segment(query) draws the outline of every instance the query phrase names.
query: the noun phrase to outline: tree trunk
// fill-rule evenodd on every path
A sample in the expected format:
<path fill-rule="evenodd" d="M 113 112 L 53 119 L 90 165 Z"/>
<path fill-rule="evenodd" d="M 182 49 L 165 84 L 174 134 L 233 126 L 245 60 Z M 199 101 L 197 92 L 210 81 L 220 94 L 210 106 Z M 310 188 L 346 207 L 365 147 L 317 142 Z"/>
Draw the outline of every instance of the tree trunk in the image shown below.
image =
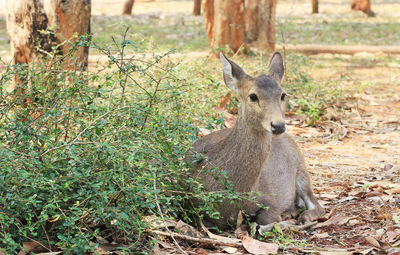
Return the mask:
<path fill-rule="evenodd" d="M 81 35 L 90 34 L 91 0 L 70 0 L 66 1 L 62 0 L 51 0 L 51 10 L 49 14 L 50 23 L 55 29 L 55 34 L 59 42 L 67 40 L 72 43 L 78 40 Z M 88 65 L 88 60 L 89 46 L 84 47 L 79 47 L 74 54 L 74 58 L 70 61 L 69 65 L 72 66 L 74 60 L 79 62 L 82 68 L 86 69 Z M 67 43 L 62 46 L 62 54 L 67 55 L 71 48 L 71 43 Z"/>
<path fill-rule="evenodd" d="M 275 47 L 275 18 L 276 14 L 277 0 L 245 0 L 245 16 L 246 38 L 246 42 L 251 43 L 255 42 L 259 48 L 264 50 L 273 51 Z"/>
<path fill-rule="evenodd" d="M 132 13 L 133 6 L 134 4 L 134 0 L 126 0 L 124 4 L 123 10 L 122 14 L 127 15 L 131 15 Z"/>
<path fill-rule="evenodd" d="M 370 17 L 375 17 L 375 14 L 371 9 L 370 1 L 368 0 L 354 0 L 351 6 L 352 10 L 358 11 L 358 10 L 363 12 L 367 14 Z"/>
<path fill-rule="evenodd" d="M 245 3 L 245 29 L 246 41 L 247 43 L 251 43 L 257 41 L 260 24 L 259 25 L 260 20 L 254 17 L 258 17 L 260 9 L 260 0 L 246 0 Z"/>
<path fill-rule="evenodd" d="M 315 14 L 319 12 L 319 5 L 318 0 L 312 0 L 312 13 Z"/>
<path fill-rule="evenodd" d="M 201 13 L 201 0 L 194 0 L 193 15 L 199 16 Z"/>
<path fill-rule="evenodd" d="M 42 30 L 47 30 L 48 23 L 48 19 L 45 13 L 42 2 L 37 0 L 7 0 L 7 9 L 8 13 L 7 18 L 7 30 L 9 35 L 11 46 L 11 51 L 15 64 L 31 63 L 39 53 L 36 48 L 38 42 L 40 42 L 40 46 L 49 48 L 48 43 L 50 43 L 47 38 L 49 37 L 39 32 Z"/>
<path fill-rule="evenodd" d="M 204 0 L 203 4 L 203 8 L 207 33 L 209 38 L 209 42 L 212 49 L 223 48 L 228 46 L 232 53 L 236 53 L 244 44 L 245 35 L 244 34 L 244 7 L 243 0 Z"/>
<path fill-rule="evenodd" d="M 11 47 L 14 63 L 18 64 L 29 63 L 33 61 L 39 54 L 37 50 L 37 42 L 40 42 L 40 48 L 49 52 L 53 43 L 59 43 L 65 40 L 75 41 L 79 38 L 74 37 L 75 33 L 80 36 L 90 32 L 90 15 L 91 7 L 90 0 L 71 0 L 67 1 L 59 0 L 52 0 L 51 5 L 51 10 L 46 14 L 41 0 L 7 0 L 7 7 L 8 12 L 7 19 L 7 29 L 10 37 Z M 81 47 L 74 53 L 74 57 L 83 64 L 80 65 L 86 69 L 88 62 L 88 47 L 83 48 Z M 67 55 L 71 47 L 71 44 L 64 44 L 62 50 L 62 54 Z M 55 29 L 55 36 L 39 32 L 46 31 L 51 27 Z"/>
<path fill-rule="evenodd" d="M 11 47 L 11 53 L 15 64 L 29 64 L 35 60 L 41 54 L 38 48 L 42 49 L 46 51 L 50 51 L 52 42 L 55 40 L 54 36 L 44 34 L 39 31 L 46 30 L 49 22 L 44 10 L 42 2 L 37 0 L 7 0 L 7 30 L 9 35 Z M 17 89 L 17 94 L 23 94 L 24 89 L 22 84 L 28 82 L 19 77 L 15 77 L 14 84 L 14 89 Z"/>

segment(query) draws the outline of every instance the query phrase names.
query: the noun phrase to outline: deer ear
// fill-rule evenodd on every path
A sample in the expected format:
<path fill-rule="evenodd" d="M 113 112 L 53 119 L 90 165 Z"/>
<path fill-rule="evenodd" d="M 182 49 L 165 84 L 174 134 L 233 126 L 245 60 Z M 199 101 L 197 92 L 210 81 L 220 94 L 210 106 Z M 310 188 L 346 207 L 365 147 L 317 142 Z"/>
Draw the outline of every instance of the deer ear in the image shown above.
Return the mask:
<path fill-rule="evenodd" d="M 248 76 L 237 64 L 227 58 L 221 53 L 220 54 L 220 58 L 222 63 L 223 69 L 223 75 L 225 84 L 231 89 L 237 92 L 238 92 L 238 82 Z"/>
<path fill-rule="evenodd" d="M 269 69 L 269 75 L 270 75 L 275 78 L 278 82 L 281 82 L 283 78 L 284 72 L 285 71 L 283 58 L 280 52 L 275 52 L 272 57 L 270 62 Z"/>

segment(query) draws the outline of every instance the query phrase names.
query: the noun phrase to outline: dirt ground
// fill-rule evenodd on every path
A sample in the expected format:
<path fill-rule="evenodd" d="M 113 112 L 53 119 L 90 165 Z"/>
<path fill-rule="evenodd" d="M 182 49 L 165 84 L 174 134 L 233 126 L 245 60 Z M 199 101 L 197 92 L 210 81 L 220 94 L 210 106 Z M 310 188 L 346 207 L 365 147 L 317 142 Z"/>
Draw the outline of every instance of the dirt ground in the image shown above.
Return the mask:
<path fill-rule="evenodd" d="M 332 212 L 330 220 L 326 221 L 326 226 L 303 232 L 298 234 L 298 238 L 307 238 L 307 244 L 328 250 L 335 248 L 341 248 L 351 252 L 366 252 L 372 248 L 385 254 L 390 247 L 398 245 L 397 241 L 400 233 L 399 224 L 399 199 L 400 187 L 399 183 L 400 165 L 400 108 L 399 65 L 389 67 L 378 61 L 374 63 L 374 67 L 355 66 L 348 63 L 349 56 L 342 56 L 338 65 L 319 72 L 315 75 L 317 79 L 328 79 L 337 72 L 341 72 L 345 69 L 352 69 L 352 79 L 361 84 L 365 82 L 369 84 L 368 88 L 358 92 L 351 93 L 346 101 L 345 111 L 339 114 L 332 113 L 331 120 L 324 121 L 319 128 L 301 127 L 291 126 L 288 131 L 302 139 L 301 143 L 314 183 L 315 190 L 320 201 L 325 207 L 327 212 Z M 324 56 L 313 56 L 313 61 L 324 61 Z"/>

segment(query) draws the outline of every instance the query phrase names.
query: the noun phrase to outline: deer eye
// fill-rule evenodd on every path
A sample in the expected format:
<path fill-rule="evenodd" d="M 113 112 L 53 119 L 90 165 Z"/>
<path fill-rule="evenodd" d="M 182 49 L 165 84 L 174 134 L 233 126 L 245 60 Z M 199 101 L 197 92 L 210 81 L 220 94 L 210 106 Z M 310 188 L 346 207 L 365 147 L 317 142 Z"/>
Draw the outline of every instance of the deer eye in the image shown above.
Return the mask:
<path fill-rule="evenodd" d="M 251 101 L 254 102 L 258 101 L 258 98 L 256 94 L 250 94 L 249 96 Z"/>
<path fill-rule="evenodd" d="M 281 97 L 281 101 L 284 101 L 286 97 L 286 94 L 284 93 L 282 93 Z"/>

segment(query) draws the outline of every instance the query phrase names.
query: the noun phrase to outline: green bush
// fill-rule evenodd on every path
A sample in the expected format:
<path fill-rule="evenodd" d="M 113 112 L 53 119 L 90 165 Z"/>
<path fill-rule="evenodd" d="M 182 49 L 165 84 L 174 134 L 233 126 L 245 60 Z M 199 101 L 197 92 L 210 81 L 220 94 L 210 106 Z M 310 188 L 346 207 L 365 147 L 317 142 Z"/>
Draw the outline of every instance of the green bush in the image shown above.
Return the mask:
<path fill-rule="evenodd" d="M 189 145 L 197 136 L 196 129 L 191 126 L 190 119 L 185 114 L 180 98 L 188 85 L 165 58 L 169 54 L 150 56 L 142 54 L 132 41 L 124 39 L 113 48 L 101 49 L 108 57 L 107 65 L 91 72 L 63 69 L 66 60 L 56 54 L 50 54 L 42 61 L 28 65 L 9 65 L 0 81 L 0 247 L 11 255 L 20 250 L 23 242 L 34 240 L 49 248 L 62 250 L 67 254 L 81 254 L 95 249 L 97 245 L 95 237 L 101 236 L 119 243 L 132 245 L 128 250 L 146 250 L 145 236 L 146 226 L 142 216 L 161 213 L 155 204 L 160 204 L 164 214 L 172 216 L 185 215 L 184 202 L 190 194 L 182 188 L 180 183 L 189 182 L 194 190 L 198 185 L 191 180 L 180 180 L 186 168 L 182 162 Z M 128 57 L 123 54 L 126 47 L 132 47 L 136 52 Z M 18 89 L 10 91 L 10 84 L 18 76 Z M 203 192 L 197 191 L 196 196 L 202 196 Z M 83 42 L 77 42 L 74 47 L 80 46 Z"/>

